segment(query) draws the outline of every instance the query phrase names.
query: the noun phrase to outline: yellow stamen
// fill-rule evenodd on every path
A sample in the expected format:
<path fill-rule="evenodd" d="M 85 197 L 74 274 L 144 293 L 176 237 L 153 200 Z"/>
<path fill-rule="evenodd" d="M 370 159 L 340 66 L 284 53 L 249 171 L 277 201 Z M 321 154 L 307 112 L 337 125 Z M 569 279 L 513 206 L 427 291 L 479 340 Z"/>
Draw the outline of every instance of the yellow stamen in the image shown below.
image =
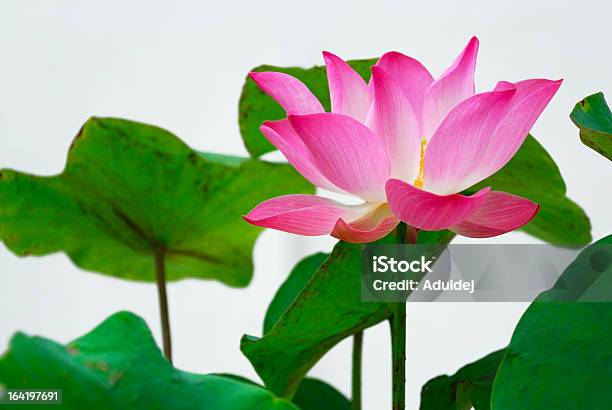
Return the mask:
<path fill-rule="evenodd" d="M 421 150 L 420 163 L 419 172 L 413 184 L 416 187 L 422 189 L 424 184 L 424 163 L 425 153 L 427 146 L 427 142 L 426 138 L 422 138 L 421 141 Z"/>

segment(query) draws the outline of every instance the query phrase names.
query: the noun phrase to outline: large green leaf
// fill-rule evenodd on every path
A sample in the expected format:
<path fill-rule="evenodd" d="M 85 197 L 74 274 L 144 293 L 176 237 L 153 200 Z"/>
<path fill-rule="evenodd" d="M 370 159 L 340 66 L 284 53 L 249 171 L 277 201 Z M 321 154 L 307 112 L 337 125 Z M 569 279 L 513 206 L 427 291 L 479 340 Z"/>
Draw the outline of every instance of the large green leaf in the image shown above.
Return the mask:
<path fill-rule="evenodd" d="M 57 176 L 47 177 L 34 176 L 11 170 L 0 170 L 0 239 L 17 255 L 41 255 L 63 251 L 81 268 L 127 279 L 147 281 L 154 281 L 154 252 L 158 247 L 166 251 L 167 279 L 174 280 L 187 277 L 213 278 L 234 286 L 246 286 L 252 275 L 252 247 L 260 230 L 246 224 L 240 217 L 261 201 L 280 194 L 313 192 L 313 188 L 287 164 L 273 164 L 256 160 L 197 153 L 168 131 L 152 126 L 124 120 L 92 118 L 84 125 L 71 146 L 64 171 Z"/>
<path fill-rule="evenodd" d="M 271 330 L 273 326 L 296 298 L 300 292 L 304 289 L 314 273 L 329 255 L 321 252 L 309 256 L 303 259 L 293 268 L 285 282 L 281 286 L 276 293 L 266 312 L 263 329 L 264 334 Z"/>
<path fill-rule="evenodd" d="M 318 410 L 322 409 L 329 410 L 351 410 L 351 402 L 340 392 L 336 388 L 321 380 L 313 378 L 304 378 L 300 384 L 291 402 L 300 408 L 300 410 Z M 256 383 L 244 377 L 230 374 L 217 374 L 220 376 L 233 379 L 242 383 L 247 383 L 258 386 Z"/>
<path fill-rule="evenodd" d="M 566 270 L 552 289 L 541 294 L 524 314 L 515 330 L 505 356 L 500 366 L 493 388 L 492 407 L 496 410 L 517 409 L 533 410 L 548 409 L 608 409 L 612 400 L 612 349 L 609 342 L 612 337 L 612 303 L 606 303 L 612 296 L 612 236 L 608 236 L 585 249 Z"/>
<path fill-rule="evenodd" d="M 541 209 L 534 219 L 521 229 L 528 233 L 547 242 L 560 245 L 584 245 L 591 241 L 591 227 L 589 219 L 581 208 L 566 196 L 566 186 L 558 168 L 554 161 L 541 145 L 532 136 L 528 136 L 516 155 L 500 171 L 466 191 L 471 194 L 482 188 L 489 186 L 496 190 L 512 193 L 529 199 L 539 204 Z"/>
<path fill-rule="evenodd" d="M 609 301 L 612 296 L 612 236 L 608 236 L 583 250 L 572 264 L 567 268 L 554 286 L 541 294 L 524 315 L 516 330 L 509 348 L 497 351 L 462 368 L 453 376 L 439 376 L 431 380 L 423 387 L 421 395 L 421 410 L 440 410 L 469 409 L 472 405 L 476 410 L 489 409 L 494 381 L 496 396 L 495 409 L 533 409 L 552 408 L 575 409 L 604 407 L 582 407 L 581 401 L 575 398 L 568 403 L 564 398 L 557 399 L 560 389 L 570 388 L 567 394 L 574 395 L 578 392 L 587 395 L 591 394 L 590 388 L 592 381 L 595 395 L 603 393 L 610 387 L 611 379 L 600 371 L 598 361 L 609 362 L 612 357 L 612 349 L 602 344 L 598 337 L 612 337 L 611 315 L 612 305 L 601 301 Z M 596 380 L 584 380 L 588 373 Z M 588 352 L 592 349 L 596 352 L 592 357 Z M 499 368 L 503 358 L 503 371 Z"/>
<path fill-rule="evenodd" d="M 270 331 L 275 324 L 299 294 L 306 286 L 316 270 L 328 258 L 329 254 L 319 252 L 302 259 L 293 269 L 286 280 L 278 290 L 268 308 L 264 321 L 264 334 Z M 318 379 L 304 378 L 300 384 L 292 401 L 303 410 L 316 410 L 324 408 L 331 410 L 351 410 L 351 402 L 332 386 Z"/>
<path fill-rule="evenodd" d="M 254 384 L 242 381 L 238 378 L 215 375 L 200 375 L 184 372 L 174 368 L 162 355 L 144 321 L 131 313 L 121 312 L 110 317 L 89 333 L 65 346 L 44 338 L 27 336 L 21 333 L 14 335 L 10 343 L 10 349 L 0 360 L 0 384 L 13 389 L 63 389 L 63 408 L 76 410 L 89 409 L 134 409 L 273 410 L 298 410 L 295 406 Z"/>
<path fill-rule="evenodd" d="M 547 304 L 543 302 L 601 302 L 594 305 L 584 303 L 585 306 L 612 306 L 606 303 L 612 300 L 612 235 L 609 235 L 585 248 L 565 270 L 552 288 L 540 294 L 534 304 L 543 304 L 549 306 L 553 306 L 557 309 L 563 309 L 569 303 L 557 304 Z"/>
<path fill-rule="evenodd" d="M 293 403 L 298 406 L 301 410 L 352 410 L 351 402 L 335 388 L 321 380 L 309 378 L 305 378 L 301 383 L 293 399 Z"/>
<path fill-rule="evenodd" d="M 251 336 L 244 336 L 241 342 L 241 349 L 248 358 L 268 388 L 280 396 L 291 397 L 307 372 L 323 355 L 341 340 L 387 318 L 391 312 L 386 304 L 366 303 L 360 302 L 360 245 L 339 242 L 334 248 L 330 256 L 313 274 L 311 279 L 272 328 L 261 339 Z"/>
<path fill-rule="evenodd" d="M 239 126 L 247 150 L 254 157 L 258 157 L 275 149 L 260 132 L 259 128 L 264 121 L 281 119 L 286 116 L 285 112 L 274 100 L 259 89 L 251 78 L 247 77 L 244 85 L 239 103 Z M 330 111 L 330 101 L 325 66 L 316 66 L 306 69 L 298 67 L 280 67 L 268 65 L 262 65 L 251 70 L 256 72 L 267 71 L 283 72 L 301 80 L 321 102 L 326 110 Z M 347 62 L 368 82 L 371 74 L 370 67 L 376 63 L 377 59 L 351 60 Z"/>
<path fill-rule="evenodd" d="M 468 410 L 472 408 L 476 410 L 489 410 L 491 394 L 494 379 L 500 363 L 505 353 L 505 348 L 492 353 L 478 360 L 463 367 L 452 376 L 444 375 L 432 379 L 423 386 L 421 393 L 421 401 L 420 410 Z"/>
<path fill-rule="evenodd" d="M 271 327 L 269 318 L 266 325 L 269 329 L 262 338 L 245 335 L 241 342 L 241 350 L 248 358 L 267 387 L 281 397 L 291 397 L 310 368 L 328 351 L 343 339 L 388 318 L 392 312 L 386 303 L 361 302 L 361 245 L 338 242 L 329 257 L 318 267 L 307 259 L 299 263 L 273 302 L 277 305 L 272 311 L 283 311 L 282 315 Z M 420 243 L 448 243 L 454 235 L 446 230 L 438 232 L 424 232 L 419 237 Z M 305 269 L 311 269 L 310 278 L 302 289 L 292 298 L 300 284 L 304 284 L 308 275 Z M 393 240 L 388 237 L 385 241 Z"/>
<path fill-rule="evenodd" d="M 592 95 L 577 103 L 570 115 L 571 119 L 580 130 L 580 137 L 583 143 L 598 152 L 605 157 L 612 161 L 612 113 L 605 100 L 603 93 L 600 92 Z"/>

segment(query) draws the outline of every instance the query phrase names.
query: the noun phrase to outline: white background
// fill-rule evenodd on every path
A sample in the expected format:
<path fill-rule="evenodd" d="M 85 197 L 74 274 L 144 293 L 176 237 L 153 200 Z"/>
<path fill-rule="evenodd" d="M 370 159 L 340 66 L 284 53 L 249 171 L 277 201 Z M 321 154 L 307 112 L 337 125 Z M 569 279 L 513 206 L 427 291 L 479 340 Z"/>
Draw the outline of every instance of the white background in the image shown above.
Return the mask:
<path fill-rule="evenodd" d="M 536 77 L 566 80 L 532 131 L 556 160 L 568 185 L 569 194 L 591 217 L 595 239 L 612 232 L 610 200 L 611 163 L 582 145 L 568 115 L 576 101 L 599 90 L 610 92 L 610 2 L 528 1 L 417 2 L 250 1 L 239 2 L 37 1 L 0 1 L 0 166 L 48 175 L 61 171 L 70 141 L 88 116 L 117 116 L 152 123 L 171 130 L 196 149 L 245 155 L 237 124 L 237 104 L 244 78 L 249 69 L 262 63 L 307 66 L 322 63 L 320 50 L 329 50 L 347 59 L 376 56 L 393 49 L 421 59 L 436 76 L 448 65 L 474 33 L 481 39 L 476 88 L 489 89 L 500 79 L 513 81 Z M 187 280 L 169 285 L 176 366 L 195 372 L 232 372 L 256 379 L 256 374 L 238 348 L 242 333 L 260 335 L 263 316 L 270 299 L 297 260 L 314 251 L 331 249 L 331 238 L 302 238 L 267 230 L 255 247 L 255 279 L 247 289 L 231 289 L 214 282 Z M 4 350 L 12 333 L 19 330 L 66 342 L 81 335 L 117 310 L 130 310 L 144 317 L 159 338 L 155 285 L 128 282 L 78 270 L 62 253 L 40 258 L 17 258 L 0 245 L 0 351 Z M 453 372 L 466 363 L 505 345 L 526 304 L 422 304 L 408 306 L 408 352 L 407 383 L 408 409 L 417 409 L 420 386 L 434 375 Z M 390 408 L 390 373 L 388 328 L 386 322 L 365 332 L 364 401 L 366 410 Z M 310 373 L 350 393 L 350 343 L 348 339 L 330 352 Z M 502 243 L 536 241 L 522 233 L 512 233 L 494 240 Z"/>

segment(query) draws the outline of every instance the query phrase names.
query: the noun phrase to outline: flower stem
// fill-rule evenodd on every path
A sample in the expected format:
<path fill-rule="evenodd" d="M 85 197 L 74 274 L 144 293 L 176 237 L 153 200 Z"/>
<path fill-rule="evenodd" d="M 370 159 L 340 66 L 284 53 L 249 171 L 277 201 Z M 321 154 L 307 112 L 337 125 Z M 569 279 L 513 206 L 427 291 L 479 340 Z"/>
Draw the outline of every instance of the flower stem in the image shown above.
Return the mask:
<path fill-rule="evenodd" d="M 388 320 L 390 321 L 392 352 L 392 410 L 405 410 L 405 390 L 406 368 L 406 301 L 392 303 L 392 317 Z M 415 228 L 404 223 L 400 223 L 396 229 L 397 244 L 416 244 L 418 239 L 418 230 Z"/>
<path fill-rule="evenodd" d="M 393 304 L 393 315 L 390 320 L 391 324 L 392 361 L 392 383 L 393 387 L 392 402 L 392 410 L 405 410 L 405 378 L 406 356 L 406 306 L 405 302 L 397 302 Z"/>
<path fill-rule="evenodd" d="M 166 358 L 172 363 L 172 356 L 171 337 L 166 287 L 165 266 L 165 249 L 162 247 L 157 247 L 155 252 L 156 281 L 158 292 L 159 305 L 161 322 L 163 345 L 163 351 Z"/>
<path fill-rule="evenodd" d="M 352 365 L 352 410 L 361 410 L 361 378 L 362 358 L 363 336 L 363 331 L 362 331 L 354 335 L 353 340 Z"/>

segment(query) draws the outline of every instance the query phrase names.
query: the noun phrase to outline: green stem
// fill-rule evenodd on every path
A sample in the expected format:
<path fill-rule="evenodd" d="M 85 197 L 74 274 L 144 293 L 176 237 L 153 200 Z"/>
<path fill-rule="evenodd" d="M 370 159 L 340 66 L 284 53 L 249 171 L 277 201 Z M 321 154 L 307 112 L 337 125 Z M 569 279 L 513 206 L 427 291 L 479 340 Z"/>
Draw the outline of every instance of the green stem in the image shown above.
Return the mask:
<path fill-rule="evenodd" d="M 392 410 L 405 410 L 405 390 L 406 368 L 406 301 L 392 303 L 393 312 L 390 321 L 392 352 Z M 418 230 L 401 222 L 396 229 L 397 244 L 416 244 L 418 237 Z"/>
<path fill-rule="evenodd" d="M 159 305 L 161 322 L 163 346 L 163 351 L 166 358 L 172 363 L 172 356 L 171 337 L 166 287 L 165 266 L 165 250 L 162 246 L 155 249 L 156 281 L 158 292 Z"/>
<path fill-rule="evenodd" d="M 391 321 L 392 363 L 392 383 L 393 387 L 392 402 L 392 410 L 405 410 L 405 379 L 406 357 L 406 306 L 405 302 L 397 302 L 392 304 L 394 309 Z"/>
<path fill-rule="evenodd" d="M 363 337 L 363 331 L 362 331 L 354 335 L 353 340 L 352 365 L 352 410 L 361 410 L 361 377 L 362 359 Z"/>

